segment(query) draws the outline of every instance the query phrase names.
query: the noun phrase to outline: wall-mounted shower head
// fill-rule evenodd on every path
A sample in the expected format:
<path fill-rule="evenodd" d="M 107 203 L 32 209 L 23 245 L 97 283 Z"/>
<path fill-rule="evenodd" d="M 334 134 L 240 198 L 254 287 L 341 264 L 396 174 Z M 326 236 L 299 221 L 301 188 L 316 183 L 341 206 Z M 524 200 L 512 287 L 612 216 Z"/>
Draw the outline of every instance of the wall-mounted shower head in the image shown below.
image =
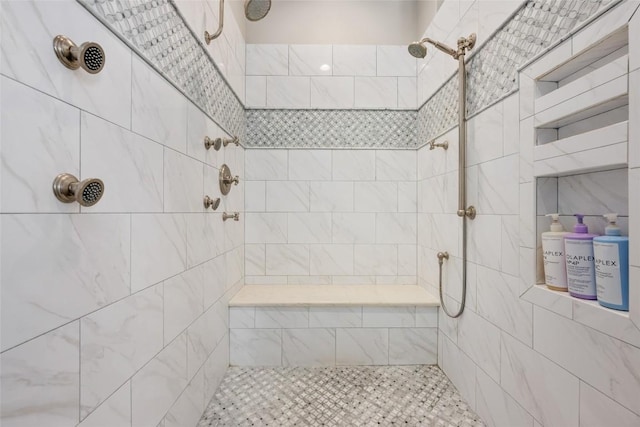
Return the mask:
<path fill-rule="evenodd" d="M 92 178 L 81 181 L 71 174 L 64 173 L 59 175 L 54 179 L 53 186 L 53 191 L 58 200 L 65 203 L 71 203 L 75 201 L 81 205 L 87 207 L 95 205 L 102 197 L 104 193 L 104 184 L 102 180 L 96 178 Z"/>
<path fill-rule="evenodd" d="M 247 19 L 254 22 L 263 19 L 267 15 L 271 7 L 271 0 L 245 0 L 244 7 L 245 11 L 245 15 Z"/>
<path fill-rule="evenodd" d="M 86 42 L 78 46 L 71 40 L 67 36 L 59 35 L 54 38 L 53 43 L 54 50 L 58 58 L 67 68 L 75 70 L 81 68 L 91 74 L 95 74 L 99 72 L 104 68 L 106 57 L 105 53 L 101 46 L 94 42 Z"/>
<path fill-rule="evenodd" d="M 425 57 L 427 53 L 427 49 L 425 45 L 421 42 L 413 42 L 408 46 L 408 50 L 411 55 L 415 57 L 420 59 Z"/>
<path fill-rule="evenodd" d="M 417 58 L 423 58 L 426 56 L 427 50 L 425 43 L 429 43 L 431 44 L 441 51 L 451 56 L 455 59 L 465 54 L 465 51 L 474 47 L 476 39 L 475 33 L 473 33 L 467 38 L 462 37 L 457 40 L 458 50 L 452 48 L 444 44 L 427 37 L 412 43 L 408 46 L 408 50 L 411 55 Z"/>

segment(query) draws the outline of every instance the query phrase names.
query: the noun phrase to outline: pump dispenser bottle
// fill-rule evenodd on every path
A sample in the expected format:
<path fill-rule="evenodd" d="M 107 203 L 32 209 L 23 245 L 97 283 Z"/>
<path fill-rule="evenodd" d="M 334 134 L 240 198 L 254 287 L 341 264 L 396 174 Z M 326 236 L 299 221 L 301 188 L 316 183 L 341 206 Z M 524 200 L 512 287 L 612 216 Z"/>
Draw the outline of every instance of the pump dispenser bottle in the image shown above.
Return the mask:
<path fill-rule="evenodd" d="M 549 289 L 560 291 L 567 291 L 567 285 L 566 266 L 564 244 L 564 237 L 570 233 L 564 230 L 563 226 L 559 221 L 559 213 L 553 213 L 545 216 L 551 217 L 552 221 L 550 231 L 541 233 L 545 279 L 545 283 Z"/>
<path fill-rule="evenodd" d="M 595 277 L 595 268 L 593 248 L 593 238 L 598 235 L 588 233 L 588 228 L 583 222 L 584 215 L 580 214 L 574 214 L 577 218 L 577 222 L 574 227 L 573 233 L 566 234 L 564 241 L 567 273 L 567 284 L 570 295 L 578 298 L 594 300 L 597 299 Z"/>
<path fill-rule="evenodd" d="M 605 235 L 593 239 L 595 262 L 595 273 L 598 301 L 602 306 L 625 311 L 629 311 L 629 238 L 621 235 L 621 230 L 616 224 L 617 214 L 611 213 L 603 215 L 609 223 L 605 230 Z"/>

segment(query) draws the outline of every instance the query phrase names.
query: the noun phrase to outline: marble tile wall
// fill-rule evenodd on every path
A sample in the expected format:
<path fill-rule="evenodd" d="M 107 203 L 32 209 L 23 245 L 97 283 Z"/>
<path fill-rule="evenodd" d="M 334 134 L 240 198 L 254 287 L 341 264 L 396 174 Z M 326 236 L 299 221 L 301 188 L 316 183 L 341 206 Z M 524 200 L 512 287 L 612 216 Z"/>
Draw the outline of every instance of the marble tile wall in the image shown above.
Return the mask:
<path fill-rule="evenodd" d="M 246 190 L 245 194 L 246 228 L 245 275 L 247 284 L 416 284 L 416 150 L 293 150 L 251 149 L 246 152 Z"/>
<path fill-rule="evenodd" d="M 376 307 L 355 306 L 351 307 L 233 307 L 229 308 L 230 346 L 230 364 L 240 366 L 310 366 L 435 364 L 437 360 L 437 308 L 427 307 Z"/>
<path fill-rule="evenodd" d="M 247 48 L 246 86 L 247 90 L 246 108 L 307 109 L 386 109 L 413 110 L 417 108 L 416 72 L 417 60 L 408 54 L 405 45 L 292 45 L 250 44 Z"/>
<path fill-rule="evenodd" d="M 535 277 L 534 254 L 536 242 L 535 226 L 522 219 L 534 216 L 531 156 L 523 149 L 530 142 L 518 133 L 518 122 L 529 118 L 533 112 L 518 106 L 530 104 L 533 94 L 523 89 L 471 118 L 468 123 L 467 201 L 478 208 L 478 217 L 469 223 L 466 311 L 459 319 L 449 319 L 441 310 L 439 318 L 439 365 L 489 426 L 557 426 L 634 425 L 640 423 L 640 411 L 635 400 L 628 398 L 639 393 L 640 345 L 637 329 L 629 328 L 628 318 L 604 317 L 596 305 L 572 304 L 571 298 L 552 298 L 554 294 L 526 292 Z M 451 309 L 457 309 L 461 295 L 461 223 L 455 212 L 457 201 L 457 128 L 437 138 L 450 141 L 449 151 L 418 149 L 417 189 L 418 259 L 419 283 L 435 293 L 438 285 L 437 251 L 447 250 L 453 257 L 445 263 L 444 278 L 445 301 Z M 594 212 L 607 205 L 632 214 L 638 206 L 624 183 L 635 171 L 632 161 L 629 170 L 618 170 L 552 179 L 542 185 L 557 188 L 556 197 L 543 201 L 546 207 L 561 205 L 561 210 L 590 209 Z M 638 2 L 625 2 L 581 32 L 580 39 L 587 39 L 605 26 L 609 29 L 624 24 L 621 8 L 635 9 Z M 637 29 L 635 16 L 629 28 Z M 593 200 L 578 199 L 590 193 Z M 634 31 L 628 39 L 637 40 Z"/>
<path fill-rule="evenodd" d="M 158 74 L 75 1 L 47 2 L 3 2 L 0 75 L 1 153 L 1 284 L 0 423 L 4 426 L 84 426 L 195 425 L 228 366 L 229 348 L 227 301 L 244 282 L 244 223 L 222 222 L 221 211 L 239 211 L 244 221 L 244 181 L 225 197 L 218 212 L 203 210 L 202 195 L 220 196 L 217 183 L 218 167 L 227 162 L 234 173 L 244 176 L 244 148 L 232 146 L 218 152 L 204 150 L 203 136 L 220 137 L 228 134 Z M 69 70 L 58 63 L 50 43 L 56 34 L 68 34 L 75 42 L 96 41 L 106 49 L 107 61 L 103 71 L 95 75 Z M 98 177 L 105 182 L 105 197 L 92 208 L 57 202 L 50 188 L 54 177 L 65 171 L 81 178 Z"/>

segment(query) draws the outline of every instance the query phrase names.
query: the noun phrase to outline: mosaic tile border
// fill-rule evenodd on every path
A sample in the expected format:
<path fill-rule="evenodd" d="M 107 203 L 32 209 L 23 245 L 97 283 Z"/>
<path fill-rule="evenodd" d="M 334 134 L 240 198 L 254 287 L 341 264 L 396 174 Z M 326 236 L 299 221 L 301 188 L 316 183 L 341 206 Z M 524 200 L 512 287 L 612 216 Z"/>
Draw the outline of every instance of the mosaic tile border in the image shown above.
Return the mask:
<path fill-rule="evenodd" d="M 368 110 L 246 110 L 231 88 L 198 38 L 186 24 L 172 0 L 77 0 L 185 95 L 228 132 L 239 136 L 246 147 L 303 148 L 418 148 L 457 125 L 457 79 L 455 74 L 428 100 L 416 111 Z M 617 3 L 621 0 L 587 0 L 575 2 L 552 0 L 529 0 L 468 60 L 468 115 L 473 115 L 517 90 L 517 69 L 590 18 L 604 6 Z"/>
<path fill-rule="evenodd" d="M 416 149 L 416 111 L 388 110 L 318 110 L 250 109 L 246 111 L 247 127 L 247 146 L 257 148 L 317 148 L 401 148 Z"/>
<path fill-rule="evenodd" d="M 467 116 L 472 116 L 519 89 L 517 78 L 519 68 L 572 31 L 575 27 L 591 18 L 604 6 L 619 2 L 615 0 L 588 0 L 575 2 L 551 0 L 531 0 L 524 3 L 511 19 L 504 24 L 467 62 Z M 417 123 L 418 147 L 424 146 L 428 141 L 457 126 L 457 75 L 453 75 L 438 91 L 419 108 Z"/>
<path fill-rule="evenodd" d="M 158 72 L 227 132 L 240 137 L 244 142 L 245 126 L 244 107 L 231 88 L 200 41 L 186 23 L 172 0 L 76 0 L 99 20 L 108 27 L 126 44 L 137 53 Z"/>

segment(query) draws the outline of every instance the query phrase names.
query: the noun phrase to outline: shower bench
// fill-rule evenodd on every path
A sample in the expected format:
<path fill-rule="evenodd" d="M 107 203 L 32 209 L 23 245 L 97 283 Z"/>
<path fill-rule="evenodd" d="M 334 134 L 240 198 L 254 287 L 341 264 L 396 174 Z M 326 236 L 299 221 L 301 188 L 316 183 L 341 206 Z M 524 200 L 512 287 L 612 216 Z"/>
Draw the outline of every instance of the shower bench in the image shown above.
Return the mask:
<path fill-rule="evenodd" d="M 437 364 L 438 299 L 419 286 L 405 285 L 246 285 L 229 301 L 230 345 L 230 365 L 235 366 L 316 366 Z"/>

